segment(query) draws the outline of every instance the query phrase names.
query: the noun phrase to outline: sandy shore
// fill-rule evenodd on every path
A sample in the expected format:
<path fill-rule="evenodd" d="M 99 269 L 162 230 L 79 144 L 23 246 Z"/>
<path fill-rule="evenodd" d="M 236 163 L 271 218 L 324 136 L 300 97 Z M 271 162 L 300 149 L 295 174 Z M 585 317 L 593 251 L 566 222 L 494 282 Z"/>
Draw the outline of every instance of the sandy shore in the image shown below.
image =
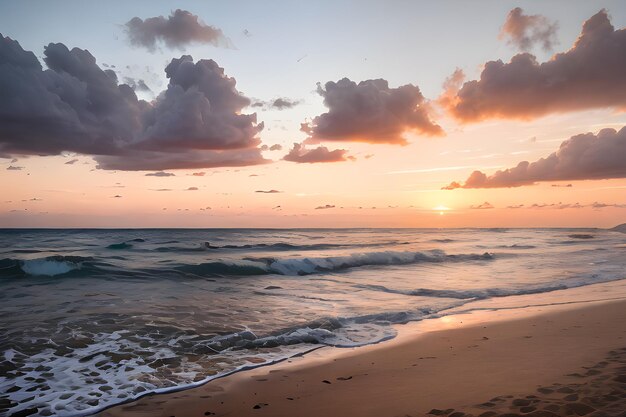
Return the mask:
<path fill-rule="evenodd" d="M 215 380 L 201 387 L 175 393 L 145 397 L 135 402 L 115 407 L 98 414 L 103 417 L 175 416 L 179 417 L 204 416 L 356 416 L 365 417 L 445 415 L 453 417 L 468 415 L 488 417 L 496 415 L 546 417 L 565 415 L 621 416 L 626 408 L 626 348 L 626 300 L 606 302 L 585 303 L 502 312 L 478 312 L 447 317 L 404 326 L 401 336 L 393 341 L 357 349 L 321 349 L 304 357 Z"/>

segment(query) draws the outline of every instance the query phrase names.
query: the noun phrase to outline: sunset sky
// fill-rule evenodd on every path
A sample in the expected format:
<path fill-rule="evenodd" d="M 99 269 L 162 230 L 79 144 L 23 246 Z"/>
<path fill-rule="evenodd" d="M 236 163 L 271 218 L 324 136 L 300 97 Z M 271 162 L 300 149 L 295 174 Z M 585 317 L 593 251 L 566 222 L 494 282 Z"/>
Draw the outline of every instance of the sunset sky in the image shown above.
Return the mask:
<path fill-rule="evenodd" d="M 609 227 L 626 221 L 626 66 L 626 3 L 622 1 L 383 1 L 151 2 L 44 1 L 0 2 L 0 227 L 549 227 L 572 226 Z"/>

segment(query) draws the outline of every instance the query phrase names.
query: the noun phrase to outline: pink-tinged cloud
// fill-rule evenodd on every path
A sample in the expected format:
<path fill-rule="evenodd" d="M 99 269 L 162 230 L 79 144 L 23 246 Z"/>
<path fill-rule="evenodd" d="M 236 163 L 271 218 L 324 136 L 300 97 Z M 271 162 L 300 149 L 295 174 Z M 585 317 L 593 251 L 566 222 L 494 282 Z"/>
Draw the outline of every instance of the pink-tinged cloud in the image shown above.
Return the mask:
<path fill-rule="evenodd" d="M 315 210 L 321 210 L 332 209 L 336 207 L 335 205 L 325 204 L 327 205 L 319 206 L 315 207 Z"/>
<path fill-rule="evenodd" d="M 602 10 L 584 23 L 581 34 L 571 49 L 553 56 L 549 61 L 538 63 L 534 55 L 524 53 L 516 55 L 506 64 L 499 60 L 486 63 L 479 79 L 464 83 L 447 108 L 461 122 L 474 122 L 491 118 L 519 119 L 528 120 L 549 114 L 598 108 L 626 108 L 626 29 L 614 30 L 606 11 Z"/>
<path fill-rule="evenodd" d="M 132 88 L 125 84 L 119 84 L 114 71 L 101 69 L 88 51 L 76 48 L 69 50 L 64 44 L 49 44 L 44 51 L 44 60 L 48 68 L 44 70 L 33 53 L 23 50 L 17 41 L 0 36 L 0 151 L 0 156 L 27 155 L 57 155 L 65 151 L 94 156 L 100 169 L 129 170 L 155 170 L 255 165 L 269 162 L 260 155 L 258 135 L 264 124 L 256 122 L 256 114 L 241 114 L 242 109 L 251 101 L 236 90 L 236 81 L 212 60 L 201 60 L 195 63 L 189 55 L 173 60 L 165 69 L 170 85 L 151 103 L 138 99 Z"/>
<path fill-rule="evenodd" d="M 544 50 L 548 51 L 553 49 L 554 44 L 557 43 L 556 36 L 558 25 L 556 22 L 552 22 L 544 16 L 540 15 L 525 15 L 521 8 L 517 7 L 510 11 L 502 28 L 500 34 L 500 39 L 505 39 L 509 44 L 513 45 L 523 51 L 528 51 L 536 44 L 540 44 Z"/>
<path fill-rule="evenodd" d="M 368 80 L 357 83 L 346 78 L 335 82 L 328 82 L 322 87 L 319 83 L 317 91 L 323 97 L 327 112 L 313 118 L 311 122 L 302 124 L 300 129 L 309 135 L 307 142 L 314 143 L 321 141 L 346 141 L 406 145 L 407 141 L 404 135 L 408 132 L 415 132 L 431 136 L 440 135 L 444 133 L 440 126 L 431 121 L 428 104 L 417 86 L 410 84 L 391 89 L 385 79 Z"/>
<path fill-rule="evenodd" d="M 499 188 L 524 186 L 546 181 L 563 181 L 626 178 L 626 126 L 619 131 L 612 129 L 603 129 L 596 135 L 590 133 L 576 135 L 564 141 L 556 152 L 534 162 L 522 161 L 516 167 L 498 171 L 492 175 L 488 175 L 480 171 L 474 171 L 463 184 L 456 181 L 443 188 L 448 190 L 459 188 Z"/>
<path fill-rule="evenodd" d="M 330 150 L 324 146 L 320 146 L 315 148 L 309 149 L 303 144 L 294 143 L 293 148 L 283 158 L 283 160 L 299 163 L 318 163 L 341 162 L 349 160 L 354 158 L 347 155 L 348 150 L 342 149 Z"/>
<path fill-rule="evenodd" d="M 232 47 L 232 43 L 224 35 L 221 29 L 207 25 L 200 21 L 198 16 L 185 10 L 177 9 L 168 17 L 161 16 L 142 19 L 138 17 L 134 17 L 124 25 L 130 44 L 136 47 L 142 47 L 152 52 L 161 44 L 171 48 L 182 49 L 191 44 L 209 44 L 220 47 Z"/>
<path fill-rule="evenodd" d="M 477 205 L 472 205 L 468 208 L 473 209 L 480 209 L 478 210 L 487 209 L 491 209 L 495 208 L 492 204 L 488 202 L 484 202 L 484 203 Z"/>

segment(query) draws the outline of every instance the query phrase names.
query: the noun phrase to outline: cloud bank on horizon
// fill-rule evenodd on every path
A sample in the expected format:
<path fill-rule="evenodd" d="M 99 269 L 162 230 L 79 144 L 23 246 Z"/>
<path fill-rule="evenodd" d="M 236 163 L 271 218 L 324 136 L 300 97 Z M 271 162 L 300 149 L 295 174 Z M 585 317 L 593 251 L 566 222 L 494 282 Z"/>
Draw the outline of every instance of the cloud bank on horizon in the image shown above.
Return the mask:
<path fill-rule="evenodd" d="M 557 151 L 534 162 L 522 161 L 515 167 L 504 170 L 500 170 L 489 176 L 480 171 L 474 171 L 463 184 L 455 181 L 442 189 L 450 190 L 460 188 L 509 188 L 535 184 L 539 182 L 626 178 L 626 126 L 618 131 L 611 129 L 603 129 L 596 135 L 592 133 L 575 135 L 563 142 Z"/>

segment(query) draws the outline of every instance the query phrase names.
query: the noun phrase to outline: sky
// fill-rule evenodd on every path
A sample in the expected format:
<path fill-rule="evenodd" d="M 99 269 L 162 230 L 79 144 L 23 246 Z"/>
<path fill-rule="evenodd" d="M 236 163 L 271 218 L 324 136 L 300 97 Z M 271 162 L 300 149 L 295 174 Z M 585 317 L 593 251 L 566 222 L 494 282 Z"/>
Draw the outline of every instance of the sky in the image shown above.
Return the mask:
<path fill-rule="evenodd" d="M 0 2 L 0 227 L 609 227 L 626 222 L 626 28 L 626 6 L 623 1 L 300 1 L 166 2 L 152 1 L 63 1 Z"/>

